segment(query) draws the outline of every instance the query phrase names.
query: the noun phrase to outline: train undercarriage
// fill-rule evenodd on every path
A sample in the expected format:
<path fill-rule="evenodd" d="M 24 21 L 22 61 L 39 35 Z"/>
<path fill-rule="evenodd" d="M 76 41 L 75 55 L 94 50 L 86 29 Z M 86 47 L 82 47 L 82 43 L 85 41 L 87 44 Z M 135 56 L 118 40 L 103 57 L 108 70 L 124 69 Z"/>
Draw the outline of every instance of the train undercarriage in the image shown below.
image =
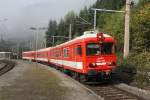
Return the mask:
<path fill-rule="evenodd" d="M 62 67 L 57 66 L 53 64 L 50 64 L 51 67 L 52 65 L 55 69 L 59 70 L 64 73 L 76 80 L 78 80 L 78 81 L 83 83 L 96 82 L 103 82 L 110 81 L 112 77 L 111 74 L 113 72 L 109 71 L 104 71 L 106 72 L 102 71 L 99 71 L 99 72 L 92 70 L 91 70 L 86 74 L 79 73 L 68 69 L 65 69 Z"/>

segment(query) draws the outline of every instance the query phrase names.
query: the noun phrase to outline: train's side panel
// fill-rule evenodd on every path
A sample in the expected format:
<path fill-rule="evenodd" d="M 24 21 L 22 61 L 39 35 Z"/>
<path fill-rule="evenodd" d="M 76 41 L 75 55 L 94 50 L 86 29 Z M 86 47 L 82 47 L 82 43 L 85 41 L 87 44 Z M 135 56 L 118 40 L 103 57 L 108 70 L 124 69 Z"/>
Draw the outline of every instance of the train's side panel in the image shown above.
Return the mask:
<path fill-rule="evenodd" d="M 62 46 L 58 46 L 51 49 L 50 50 L 48 54 L 49 56 L 48 55 L 49 62 L 58 66 L 59 67 L 64 67 L 62 68 L 67 69 L 78 72 L 83 73 L 85 72 L 83 59 L 84 57 L 83 53 L 84 54 L 82 51 L 82 55 L 77 54 L 77 48 L 80 47 L 83 49 L 84 45 L 83 47 L 83 42 L 81 41 L 79 42 L 69 43 Z"/>
<path fill-rule="evenodd" d="M 80 47 L 82 48 L 82 42 L 78 42 L 80 43 L 76 43 L 68 46 L 64 46 L 63 49 L 63 50 L 68 49 L 69 49 L 69 54 L 68 52 L 69 56 L 67 58 L 64 53 L 66 52 L 63 52 L 63 60 L 62 58 L 63 62 L 63 65 L 65 69 L 67 69 L 82 73 L 83 71 L 83 63 L 82 59 L 83 55 L 81 54 L 82 55 L 77 54 L 77 48 Z"/>
<path fill-rule="evenodd" d="M 31 51 L 27 52 L 23 52 L 22 55 L 22 59 L 29 60 L 35 60 L 35 52 L 34 51 Z"/>
<path fill-rule="evenodd" d="M 51 57 L 50 52 L 50 48 L 43 48 L 45 49 L 41 49 L 37 51 L 37 55 L 36 58 L 37 56 L 36 60 L 42 62 L 49 62 L 50 59 L 48 58 Z"/>
<path fill-rule="evenodd" d="M 46 51 L 43 51 L 37 52 L 37 56 L 36 60 L 39 61 L 48 62 L 48 51 L 44 50 Z"/>
<path fill-rule="evenodd" d="M 49 52 L 49 62 L 56 65 L 60 67 L 62 66 L 61 57 L 62 59 L 62 52 L 60 47 L 58 48 L 59 47 L 55 48 L 51 48 Z"/>

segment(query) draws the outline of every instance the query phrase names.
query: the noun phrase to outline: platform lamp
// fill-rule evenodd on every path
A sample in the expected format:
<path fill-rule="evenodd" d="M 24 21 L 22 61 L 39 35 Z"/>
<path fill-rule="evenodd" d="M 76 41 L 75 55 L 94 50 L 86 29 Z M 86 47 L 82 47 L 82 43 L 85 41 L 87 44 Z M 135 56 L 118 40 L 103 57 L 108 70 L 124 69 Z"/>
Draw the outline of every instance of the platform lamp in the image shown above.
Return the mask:
<path fill-rule="evenodd" d="M 30 30 L 32 30 L 36 31 L 36 42 L 35 40 L 36 44 L 35 47 L 36 53 L 35 51 L 36 55 L 35 58 L 36 56 L 36 64 L 37 62 L 37 56 L 38 44 L 38 36 L 39 38 L 38 34 L 39 36 L 39 31 L 42 30 L 46 30 L 48 28 L 44 27 L 30 27 Z"/>

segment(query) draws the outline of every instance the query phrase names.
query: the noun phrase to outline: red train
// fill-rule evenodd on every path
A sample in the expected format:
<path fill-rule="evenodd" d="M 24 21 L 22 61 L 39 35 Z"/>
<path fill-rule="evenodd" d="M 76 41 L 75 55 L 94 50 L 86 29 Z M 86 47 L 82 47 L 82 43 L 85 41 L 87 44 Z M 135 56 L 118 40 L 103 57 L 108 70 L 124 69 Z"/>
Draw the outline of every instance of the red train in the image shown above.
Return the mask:
<path fill-rule="evenodd" d="M 87 31 L 89 32 L 85 32 L 84 35 L 83 35 L 72 40 L 56 46 L 54 47 L 45 48 L 40 50 L 36 51 L 23 52 L 22 57 L 23 55 L 23 59 L 34 60 L 36 60 L 42 62 L 46 62 L 54 65 L 58 67 L 56 68 L 63 70 L 68 73 L 75 78 L 79 79 L 83 81 L 85 80 L 96 79 L 105 79 L 110 78 L 111 74 L 111 73 L 116 67 L 116 45 L 115 47 L 116 42 L 114 38 L 106 34 L 102 33 L 95 33 L 91 31 Z"/>

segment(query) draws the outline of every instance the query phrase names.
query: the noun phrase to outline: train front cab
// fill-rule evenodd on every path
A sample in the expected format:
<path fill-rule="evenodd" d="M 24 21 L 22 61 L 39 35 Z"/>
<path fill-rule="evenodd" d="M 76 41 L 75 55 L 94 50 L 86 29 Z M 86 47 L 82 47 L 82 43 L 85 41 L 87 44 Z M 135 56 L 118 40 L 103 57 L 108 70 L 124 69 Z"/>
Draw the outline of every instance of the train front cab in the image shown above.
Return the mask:
<path fill-rule="evenodd" d="M 115 47 L 115 42 L 114 38 L 110 37 L 103 37 L 102 36 L 103 40 L 94 38 L 93 39 L 89 39 L 85 40 L 85 48 L 86 54 L 85 54 L 86 56 L 84 57 L 85 61 L 84 69 L 88 77 L 96 77 L 94 76 L 104 79 L 109 79 L 111 76 L 112 71 L 116 68 L 116 55 L 115 51 L 116 51 L 115 49 L 116 45 Z M 102 33 L 101 35 L 103 35 Z"/>

